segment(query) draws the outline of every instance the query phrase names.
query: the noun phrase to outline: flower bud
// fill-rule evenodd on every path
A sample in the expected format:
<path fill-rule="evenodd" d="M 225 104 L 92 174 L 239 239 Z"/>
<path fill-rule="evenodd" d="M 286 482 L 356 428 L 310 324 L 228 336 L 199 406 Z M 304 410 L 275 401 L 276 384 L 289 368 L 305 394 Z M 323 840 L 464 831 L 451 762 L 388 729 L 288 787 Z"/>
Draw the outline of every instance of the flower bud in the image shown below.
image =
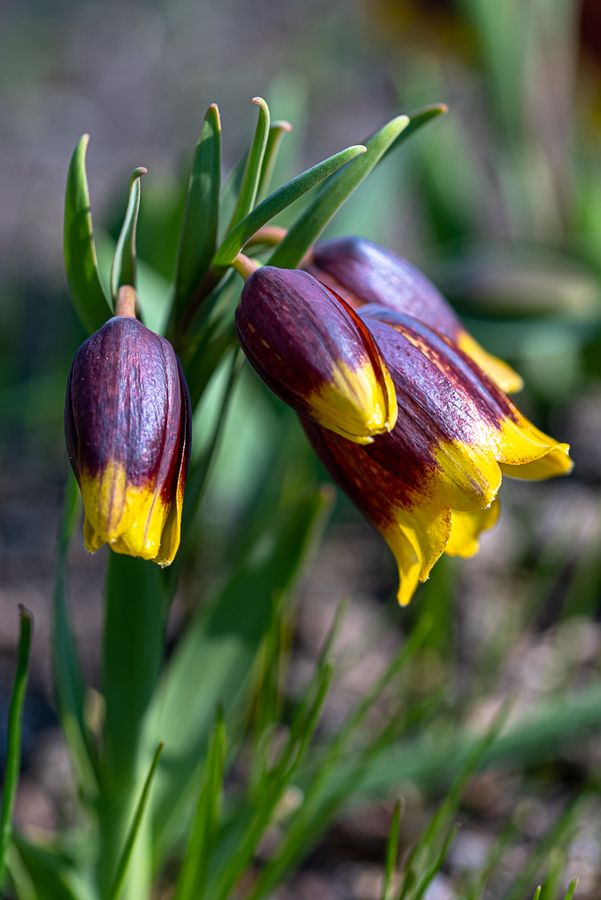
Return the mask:
<path fill-rule="evenodd" d="M 395 392 L 386 366 L 368 328 L 348 305 L 306 272 L 263 266 L 253 273 L 246 282 L 236 316 L 236 326 L 240 342 L 251 364 L 274 393 L 300 413 L 353 442 L 364 444 L 370 443 L 375 435 L 387 432 L 394 426 L 397 413 Z"/>
<path fill-rule="evenodd" d="M 503 361 L 488 353 L 465 329 L 444 297 L 422 272 L 400 257 L 370 241 L 356 237 L 346 237 L 319 243 L 314 247 L 308 270 L 324 283 L 339 293 L 349 304 L 358 309 L 370 304 L 384 307 L 395 312 L 409 315 L 429 326 L 452 340 L 485 371 L 502 390 L 511 393 L 522 389 L 521 377 Z"/>
<path fill-rule="evenodd" d="M 190 449 L 190 401 L 183 374 L 171 345 L 131 316 L 118 316 L 109 320 L 80 347 L 75 357 L 68 381 L 65 412 L 65 432 L 69 458 L 80 487 L 84 509 L 84 540 L 87 551 L 94 552 L 106 543 L 116 552 L 153 561 L 162 566 L 170 565 L 179 546 L 183 494 Z"/>

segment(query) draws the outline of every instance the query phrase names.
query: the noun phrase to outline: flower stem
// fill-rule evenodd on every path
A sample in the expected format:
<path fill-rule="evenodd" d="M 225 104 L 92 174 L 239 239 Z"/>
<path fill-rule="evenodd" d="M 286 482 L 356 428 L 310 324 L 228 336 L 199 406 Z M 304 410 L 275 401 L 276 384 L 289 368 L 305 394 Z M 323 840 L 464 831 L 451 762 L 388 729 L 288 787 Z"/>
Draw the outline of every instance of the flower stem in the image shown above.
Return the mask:
<path fill-rule="evenodd" d="M 275 246 L 281 242 L 287 234 L 287 229 L 280 226 L 271 225 L 273 226 L 266 225 L 259 228 L 251 238 L 246 242 L 246 247 L 261 245 Z"/>
<path fill-rule="evenodd" d="M 260 268 L 262 264 L 256 260 L 249 257 L 242 253 L 238 253 L 238 254 L 231 264 L 232 266 L 241 276 L 245 280 L 259 268 Z"/>
<path fill-rule="evenodd" d="M 129 285 L 122 285 L 119 289 L 115 309 L 115 315 L 121 317 L 129 317 L 136 318 L 137 297 L 135 289 Z"/>

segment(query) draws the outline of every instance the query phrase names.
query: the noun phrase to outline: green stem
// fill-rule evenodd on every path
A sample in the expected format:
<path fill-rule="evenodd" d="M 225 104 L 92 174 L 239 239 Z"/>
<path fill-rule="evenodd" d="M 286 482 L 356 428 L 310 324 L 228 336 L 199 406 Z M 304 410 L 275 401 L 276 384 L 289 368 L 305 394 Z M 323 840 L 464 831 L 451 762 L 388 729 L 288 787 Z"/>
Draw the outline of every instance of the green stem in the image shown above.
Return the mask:
<path fill-rule="evenodd" d="M 151 563 L 111 553 L 108 565 L 103 657 L 103 684 L 106 708 L 105 716 L 102 779 L 98 810 L 100 841 L 98 863 L 98 877 L 101 897 L 110 897 L 136 805 L 139 779 L 148 762 L 144 728 L 146 712 L 153 695 L 163 655 L 164 627 L 167 605 L 165 582 L 160 569 Z M 151 867 L 142 835 L 136 842 L 130 872 L 123 886 L 121 897 L 139 900 L 148 893 Z"/>
<path fill-rule="evenodd" d="M 29 611 L 20 605 L 20 629 L 17 664 L 9 712 L 5 775 L 0 823 L 0 888 L 4 877 L 6 852 L 12 836 L 12 816 L 20 769 L 22 716 L 27 683 L 29 655 L 33 625 L 33 617 Z"/>

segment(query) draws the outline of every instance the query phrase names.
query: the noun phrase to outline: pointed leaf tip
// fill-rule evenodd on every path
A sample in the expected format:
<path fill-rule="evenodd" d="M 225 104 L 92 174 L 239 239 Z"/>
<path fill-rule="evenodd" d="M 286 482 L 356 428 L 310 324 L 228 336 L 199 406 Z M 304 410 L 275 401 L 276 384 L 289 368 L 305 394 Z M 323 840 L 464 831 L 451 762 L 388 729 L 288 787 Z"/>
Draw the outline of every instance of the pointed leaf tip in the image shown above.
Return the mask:
<path fill-rule="evenodd" d="M 136 288 L 136 232 L 139 213 L 141 193 L 140 178 L 149 171 L 144 167 L 137 167 L 133 172 L 130 179 L 129 199 L 121 231 L 116 245 L 111 272 L 111 294 L 116 302 L 120 287 L 126 285 Z"/>
<path fill-rule="evenodd" d="M 205 113 L 201 130 L 195 151 L 188 183 L 186 202 L 179 237 L 174 296 L 168 333 L 174 336 L 185 317 L 189 315 L 216 247 L 219 216 L 219 202 L 221 186 L 221 124 L 219 108 L 216 103 L 211 103 Z"/>
<path fill-rule="evenodd" d="M 73 304 L 85 328 L 90 332 L 97 330 L 111 314 L 111 308 L 100 279 L 94 237 L 86 169 L 86 157 L 90 136 L 87 132 L 80 137 L 71 158 L 67 174 L 64 215 L 64 258 L 65 270 Z"/>

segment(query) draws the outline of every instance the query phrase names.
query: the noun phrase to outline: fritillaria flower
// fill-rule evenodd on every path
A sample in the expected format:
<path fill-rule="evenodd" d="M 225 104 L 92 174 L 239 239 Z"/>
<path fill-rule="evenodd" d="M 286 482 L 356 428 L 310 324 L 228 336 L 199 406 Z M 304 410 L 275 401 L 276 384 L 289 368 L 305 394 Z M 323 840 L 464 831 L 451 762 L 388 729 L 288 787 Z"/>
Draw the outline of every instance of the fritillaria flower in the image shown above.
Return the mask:
<path fill-rule="evenodd" d="M 350 441 L 367 445 L 378 435 L 388 432 L 394 425 L 397 413 L 395 393 L 390 376 L 377 345 L 368 329 L 354 310 L 309 274 L 299 270 L 286 270 L 264 265 L 247 279 L 236 314 L 236 326 L 240 342 L 250 362 L 269 387 L 295 410 Z"/>
<path fill-rule="evenodd" d="M 111 318 L 78 349 L 69 376 L 65 413 L 65 430 L 69 458 L 80 487 L 84 506 L 84 543 L 91 553 L 106 543 L 116 552 L 153 561 L 162 566 L 170 565 L 179 546 L 183 495 L 190 448 L 190 412 L 188 392 L 180 366 L 168 341 L 151 331 L 130 314 Z"/>
<path fill-rule="evenodd" d="M 466 331 L 450 306 L 431 281 L 419 270 L 391 252 L 364 238 L 346 237 L 315 244 L 307 268 L 320 280 L 342 296 L 349 304 L 358 309 L 372 304 L 412 316 L 450 338 L 485 371 L 500 388 L 509 393 L 520 390 L 523 385 L 521 377 L 503 361 L 490 354 Z"/>
<path fill-rule="evenodd" d="M 357 446 L 304 417 L 303 424 L 314 448 L 336 482 L 382 534 L 396 558 L 399 572 L 398 600 L 403 606 L 409 602 L 419 582 L 427 579 L 431 569 L 443 552 L 468 557 L 477 551 L 479 533 L 493 525 L 498 515 L 498 494 L 503 474 L 526 479 L 541 479 L 570 472 L 569 446 L 551 439 L 526 419 L 472 358 L 449 339 L 411 316 L 388 310 L 368 312 L 365 317 L 392 376 L 397 395 L 398 417 L 394 429 L 368 446 Z"/>

